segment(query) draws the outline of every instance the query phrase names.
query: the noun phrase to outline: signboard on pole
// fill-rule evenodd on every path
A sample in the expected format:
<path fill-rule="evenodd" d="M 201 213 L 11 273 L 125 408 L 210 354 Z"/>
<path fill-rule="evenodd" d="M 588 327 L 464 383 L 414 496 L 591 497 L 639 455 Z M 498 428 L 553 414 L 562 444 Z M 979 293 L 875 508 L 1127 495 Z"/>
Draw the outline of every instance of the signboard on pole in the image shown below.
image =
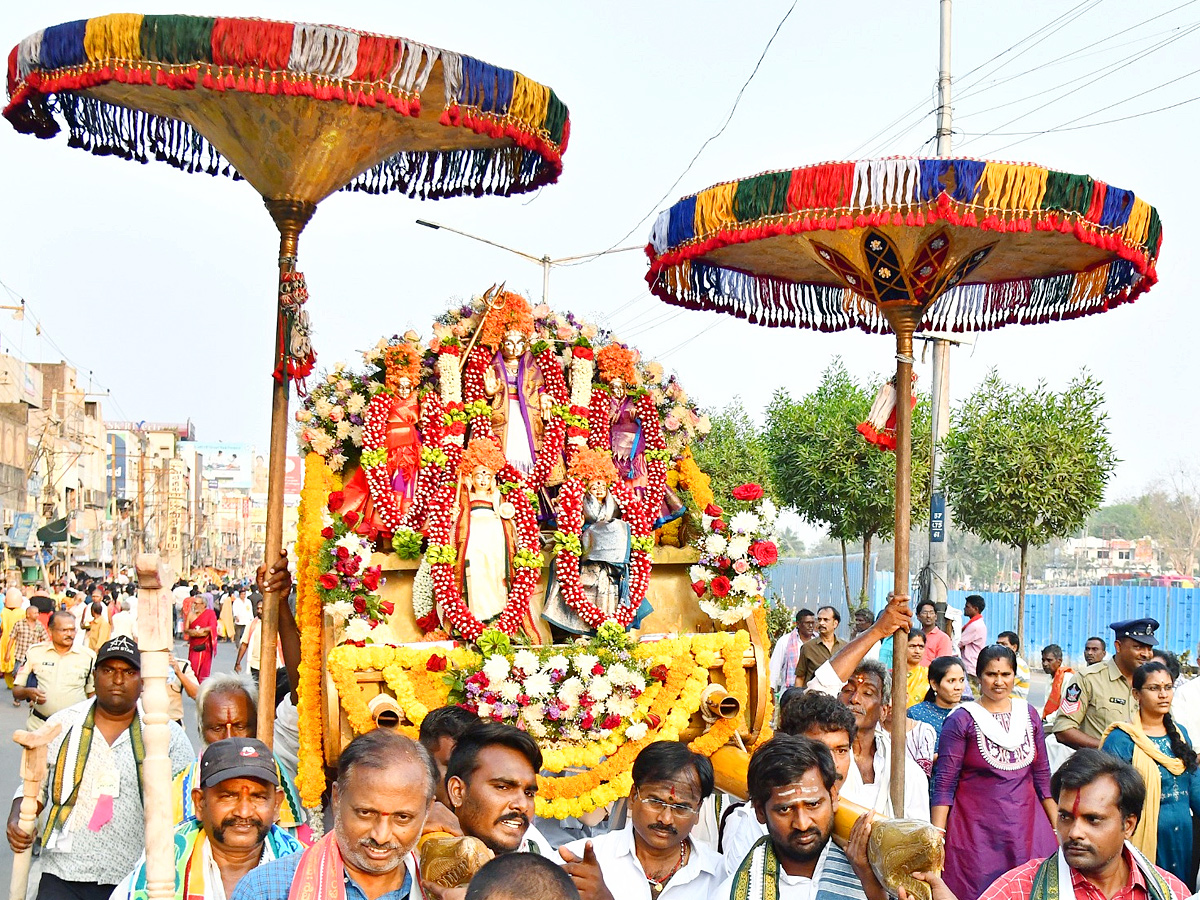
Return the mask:
<path fill-rule="evenodd" d="M 945 497 L 941 491 L 932 493 L 930 507 L 930 542 L 943 542 L 945 538 Z"/>

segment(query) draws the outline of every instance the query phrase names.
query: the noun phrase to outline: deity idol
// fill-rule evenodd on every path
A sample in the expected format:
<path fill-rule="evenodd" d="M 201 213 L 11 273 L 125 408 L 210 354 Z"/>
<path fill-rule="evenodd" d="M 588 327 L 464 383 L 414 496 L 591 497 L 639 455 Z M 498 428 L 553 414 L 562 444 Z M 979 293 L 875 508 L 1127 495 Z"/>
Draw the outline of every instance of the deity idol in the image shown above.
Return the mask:
<path fill-rule="evenodd" d="M 609 395 L 608 414 L 608 426 L 613 460 L 620 478 L 628 484 L 639 498 L 644 496 L 647 478 L 643 429 L 638 417 L 636 400 L 630 396 L 630 390 L 637 387 L 637 375 L 632 351 L 615 343 L 601 348 L 595 356 L 601 380 L 607 387 Z M 671 489 L 667 488 L 664 494 L 662 508 L 657 511 L 655 527 L 659 527 L 683 515 L 685 511 L 684 504 Z M 603 424 L 593 423 L 593 427 L 603 427 Z"/>
<path fill-rule="evenodd" d="M 406 342 L 388 347 L 384 352 L 385 384 L 393 399 L 388 408 L 384 447 L 387 453 L 388 482 L 402 516 L 412 503 L 420 460 L 421 441 L 417 426 L 420 414 L 419 397 L 417 390 L 422 349 L 414 343 Z M 342 512 L 352 510 L 359 513 L 361 519 L 354 529 L 359 533 L 373 538 L 380 530 L 391 530 L 379 518 L 375 501 L 371 496 L 364 470 L 360 467 L 352 476 L 343 489 L 345 500 Z"/>
<path fill-rule="evenodd" d="M 496 350 L 490 365 L 483 372 L 484 392 L 493 409 L 491 420 L 492 428 L 508 461 L 523 474 L 531 473 L 542 442 L 545 422 L 550 418 L 554 398 L 545 390 L 544 379 L 529 348 L 533 319 L 527 302 L 517 294 L 506 294 L 501 304 L 489 312 L 482 326 L 481 343 Z M 564 474 L 561 460 L 556 460 L 546 484 L 560 484 Z"/>
<path fill-rule="evenodd" d="M 581 550 L 579 580 L 584 596 L 605 613 L 612 614 L 629 599 L 629 573 L 632 544 L 631 526 L 621 518 L 620 508 L 610 489 L 619 476 L 617 469 L 604 451 L 583 448 L 573 459 L 568 477 L 577 478 L 586 485 L 583 501 L 583 525 L 580 540 Z M 548 583 L 543 618 L 553 626 L 573 634 L 591 634 L 595 630 L 569 606 L 562 595 L 555 567 Z M 636 627 L 653 609 L 644 599 L 630 627 Z"/>
<path fill-rule="evenodd" d="M 458 577 L 470 612 L 482 623 L 499 615 L 506 605 L 509 588 L 508 575 L 517 546 L 513 517 L 515 512 L 511 504 L 503 500 L 497 486 L 496 475 L 505 466 L 505 458 L 492 439 L 478 438 L 470 441 L 463 453 L 459 468 L 460 487 L 458 497 L 458 510 L 454 536 L 456 546 Z"/>

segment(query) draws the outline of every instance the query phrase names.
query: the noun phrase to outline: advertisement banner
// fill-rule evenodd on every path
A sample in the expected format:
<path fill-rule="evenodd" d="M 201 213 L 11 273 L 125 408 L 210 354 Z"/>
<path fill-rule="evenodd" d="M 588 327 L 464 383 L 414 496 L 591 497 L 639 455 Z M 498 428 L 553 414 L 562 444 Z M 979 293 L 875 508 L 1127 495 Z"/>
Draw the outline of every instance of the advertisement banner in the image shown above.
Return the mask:
<path fill-rule="evenodd" d="M 284 482 L 284 494 L 300 495 L 303 482 L 303 463 L 300 456 L 290 455 L 286 457 Z"/>
<path fill-rule="evenodd" d="M 188 446 L 201 455 L 202 463 L 201 478 L 209 483 L 216 482 L 219 488 L 250 489 L 252 484 L 253 464 L 253 448 L 250 444 L 219 442 L 186 442 Z"/>

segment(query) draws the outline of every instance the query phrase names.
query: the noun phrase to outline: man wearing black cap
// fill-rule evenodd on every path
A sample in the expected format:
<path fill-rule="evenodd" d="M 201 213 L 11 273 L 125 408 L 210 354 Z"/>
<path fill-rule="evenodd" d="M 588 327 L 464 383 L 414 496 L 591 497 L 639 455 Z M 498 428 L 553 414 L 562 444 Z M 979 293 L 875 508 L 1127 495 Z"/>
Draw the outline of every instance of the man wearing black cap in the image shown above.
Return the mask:
<path fill-rule="evenodd" d="M 38 895 L 39 900 L 106 900 L 115 886 L 132 870 L 145 845 L 141 777 L 145 749 L 138 702 L 141 691 L 140 656 L 136 643 L 124 635 L 102 645 L 96 657 L 94 697 L 54 713 L 48 722 L 62 724 L 63 730 L 48 746 L 48 775 L 39 807 L 45 814 L 39 822 L 43 869 Z M 194 756 L 184 731 L 170 721 L 169 755 L 173 774 L 183 770 Z M 14 852 L 29 848 L 37 837 L 26 834 L 18 825 L 21 796 L 19 791 L 11 808 L 6 836 Z"/>
<path fill-rule="evenodd" d="M 198 784 L 191 792 L 198 818 L 176 827 L 174 845 L 176 869 L 175 895 L 178 900 L 226 900 L 241 877 L 258 865 L 300 852 L 302 846 L 275 823 L 282 799 L 274 758 L 268 746 L 253 738 L 234 737 L 211 743 L 203 753 Z M 133 871 L 113 892 L 110 900 L 146 900 L 145 856 Z"/>
<path fill-rule="evenodd" d="M 1136 712 L 1131 684 L 1134 671 L 1151 657 L 1153 648 L 1158 642 L 1155 633 L 1160 624 L 1151 617 L 1111 623 L 1110 627 L 1116 634 L 1112 657 L 1085 667 L 1074 683 L 1065 690 L 1053 731 L 1059 742 L 1074 749 L 1099 748 L 1101 737 L 1112 723 L 1131 721 Z"/>

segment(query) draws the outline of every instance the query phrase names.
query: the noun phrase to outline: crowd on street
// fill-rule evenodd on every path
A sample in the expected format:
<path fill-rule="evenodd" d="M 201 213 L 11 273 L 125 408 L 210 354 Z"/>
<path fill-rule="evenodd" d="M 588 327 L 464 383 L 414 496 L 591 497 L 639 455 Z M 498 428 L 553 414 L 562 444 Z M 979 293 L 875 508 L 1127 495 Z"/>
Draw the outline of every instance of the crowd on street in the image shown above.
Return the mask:
<path fill-rule="evenodd" d="M 779 698 L 775 733 L 749 757 L 746 802 L 717 790 L 712 762 L 677 742 L 648 743 L 635 758 L 628 797 L 577 818 L 545 821 L 534 814 L 543 750 L 527 732 L 449 706 L 427 713 L 417 742 L 383 727 L 357 737 L 342 750 L 323 816 L 302 809 L 295 783 L 299 748 L 293 693 L 299 639 L 288 603 L 280 606 L 276 725 L 270 748 L 257 734 L 258 615 L 263 591 L 289 589 L 286 561 L 258 584 L 174 585 L 178 654 L 172 654 L 170 743 L 177 898 L 184 900 L 381 900 L 485 898 L 620 900 L 883 900 L 888 895 L 867 858 L 875 817 L 919 819 L 945 831 L 945 869 L 919 875 L 940 900 L 1159 900 L 1184 900 L 1195 892 L 1194 815 L 1200 808 L 1197 756 L 1187 728 L 1175 719 L 1179 662 L 1157 648 L 1156 620 L 1112 622 L 1112 636 L 1089 640 L 1084 662 L 1073 669 L 1055 644 L 1042 649 L 1041 666 L 1051 683 L 1041 710 L 1028 703 L 1031 675 L 1016 634 L 987 635 L 982 597 L 969 597 L 960 626 L 942 630 L 934 604 L 890 602 L 878 616 L 857 615 L 849 641 L 839 639 L 836 609 L 800 610 L 771 653 L 771 679 Z M 136 590 L 129 583 L 87 583 L 8 591 L 0 624 L 0 652 L 15 704 L 29 704 L 29 730 L 51 721 L 63 727 L 48 749 L 35 835 L 21 828 L 18 789 L 6 830 L 13 851 L 37 850 L 30 895 L 47 900 L 144 900 L 148 898 L 142 796 L 141 660 L 136 639 Z M 891 807 L 891 654 L 894 641 L 904 641 L 908 664 L 903 810 Z M 418 862 L 420 854 L 455 836 L 473 837 L 489 859 L 465 887 L 454 887 Z M 834 835 L 839 802 L 869 809 L 847 834 Z M 213 671 L 220 640 L 237 646 L 234 672 Z M 196 704 L 196 743 L 183 729 L 185 699 Z"/>

